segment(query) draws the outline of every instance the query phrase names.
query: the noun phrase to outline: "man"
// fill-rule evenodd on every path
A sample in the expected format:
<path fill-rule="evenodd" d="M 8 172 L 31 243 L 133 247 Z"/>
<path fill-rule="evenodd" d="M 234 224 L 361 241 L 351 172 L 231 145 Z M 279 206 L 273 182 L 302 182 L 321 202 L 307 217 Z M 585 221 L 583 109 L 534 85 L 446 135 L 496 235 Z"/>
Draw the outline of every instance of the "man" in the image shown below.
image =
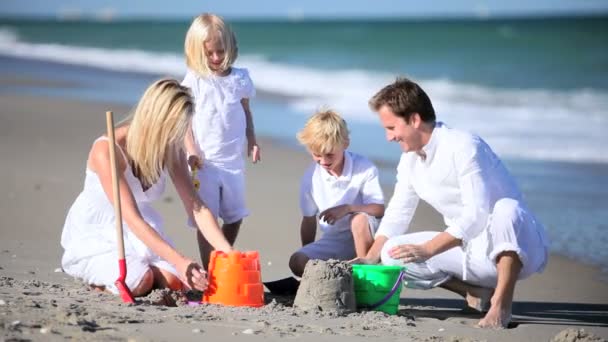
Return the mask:
<path fill-rule="evenodd" d="M 409 287 L 425 289 L 440 286 L 462 295 L 470 306 L 483 311 L 488 310 L 478 326 L 498 328 L 505 327 L 510 323 L 512 301 L 516 281 L 543 270 L 547 262 L 548 246 L 543 227 L 527 207 L 513 179 L 499 159 L 481 138 L 465 132 L 449 128 L 444 124 L 436 121 L 434 109 L 428 96 L 418 84 L 407 79 L 398 79 L 377 93 L 370 101 L 370 108 L 377 113 L 389 140 L 399 143 L 404 152 L 399 163 L 395 190 L 368 254 L 361 262 L 369 263 L 406 264 L 406 280 Z M 442 232 L 425 232 L 403 235 L 408 229 L 419 200 L 423 199 L 443 215 L 447 228 Z"/>

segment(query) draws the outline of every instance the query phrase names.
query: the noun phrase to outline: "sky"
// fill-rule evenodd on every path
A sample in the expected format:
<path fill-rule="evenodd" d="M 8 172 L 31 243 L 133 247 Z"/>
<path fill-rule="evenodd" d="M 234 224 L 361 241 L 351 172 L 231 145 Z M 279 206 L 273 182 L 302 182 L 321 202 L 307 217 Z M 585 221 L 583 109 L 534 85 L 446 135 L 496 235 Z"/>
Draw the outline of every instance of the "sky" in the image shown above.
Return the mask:
<path fill-rule="evenodd" d="M 405 17 L 483 17 L 533 15 L 544 14 L 562 15 L 588 13 L 601 13 L 608 14 L 608 0 L 513 0 L 509 1 L 499 0 L 432 0 L 428 1 L 400 0 L 217 0 L 213 1 L 193 0 L 79 0 L 0 0 L 0 16 L 24 16 L 69 18 L 88 17 L 107 19 L 136 17 L 173 18 L 189 18 L 201 12 L 213 12 L 228 18 L 286 18 L 295 19 L 318 18 Z"/>

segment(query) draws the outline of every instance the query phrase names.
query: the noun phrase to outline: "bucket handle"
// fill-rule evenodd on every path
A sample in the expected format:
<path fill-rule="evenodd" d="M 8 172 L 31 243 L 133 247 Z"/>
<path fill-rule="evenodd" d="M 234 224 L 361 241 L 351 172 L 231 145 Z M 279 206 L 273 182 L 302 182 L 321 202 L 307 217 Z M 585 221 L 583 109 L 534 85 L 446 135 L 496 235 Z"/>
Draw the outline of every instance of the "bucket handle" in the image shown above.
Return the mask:
<path fill-rule="evenodd" d="M 370 305 L 366 305 L 358 306 L 359 309 L 363 309 L 372 310 L 377 308 L 381 306 L 387 302 L 395 293 L 400 287 L 402 281 L 405 274 L 404 270 L 401 270 L 397 279 L 395 283 L 392 288 L 386 296 L 379 301 L 375 303 Z"/>

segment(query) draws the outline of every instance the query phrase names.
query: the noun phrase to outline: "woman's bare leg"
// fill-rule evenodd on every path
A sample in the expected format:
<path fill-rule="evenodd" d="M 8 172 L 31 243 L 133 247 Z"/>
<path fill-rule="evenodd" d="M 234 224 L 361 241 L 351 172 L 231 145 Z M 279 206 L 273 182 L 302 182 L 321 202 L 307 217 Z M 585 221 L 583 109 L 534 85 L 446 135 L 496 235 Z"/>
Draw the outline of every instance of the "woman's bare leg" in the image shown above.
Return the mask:
<path fill-rule="evenodd" d="M 170 272 L 163 269 L 157 267 L 151 266 L 151 270 L 153 271 L 154 277 L 154 288 L 158 288 L 162 289 L 164 288 L 168 288 L 174 291 L 178 291 L 183 289 L 183 285 L 181 281 L 177 276 Z"/>
<path fill-rule="evenodd" d="M 150 268 L 144 275 L 142 279 L 138 285 L 135 288 L 131 289 L 131 292 L 134 297 L 138 297 L 143 296 L 147 294 L 152 290 L 154 283 L 154 274 L 153 272 Z"/>

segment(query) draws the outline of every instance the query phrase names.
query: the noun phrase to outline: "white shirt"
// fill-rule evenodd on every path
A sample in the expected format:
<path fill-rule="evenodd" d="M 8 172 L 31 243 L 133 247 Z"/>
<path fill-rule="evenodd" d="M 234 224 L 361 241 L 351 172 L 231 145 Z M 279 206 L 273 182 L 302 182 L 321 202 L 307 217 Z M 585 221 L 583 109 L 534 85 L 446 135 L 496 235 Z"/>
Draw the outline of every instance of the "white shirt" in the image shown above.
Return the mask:
<path fill-rule="evenodd" d="M 218 166 L 234 169 L 244 169 L 244 150 L 246 142 L 246 116 L 242 105 L 240 101 L 244 98 L 250 98 L 255 96 L 255 88 L 247 70 L 233 67 L 230 74 L 226 76 L 211 75 L 207 77 L 201 77 L 189 69 L 182 83 L 191 89 L 195 102 L 195 111 L 193 119 L 193 130 L 194 138 L 200 150 L 204 154 L 206 162 L 210 162 Z"/>
<path fill-rule="evenodd" d="M 384 204 L 384 200 L 378 177 L 378 171 L 374 164 L 366 158 L 357 154 L 344 151 L 344 165 L 342 173 L 339 177 L 335 177 L 322 167 L 315 163 L 308 168 L 301 180 L 300 197 L 300 208 L 303 216 L 314 216 L 327 209 L 340 205 L 346 204 L 353 205 Z M 325 233 L 339 233 L 345 231 L 350 231 L 350 214 L 331 225 L 319 219 L 320 229 Z"/>
<path fill-rule="evenodd" d="M 375 236 L 385 236 L 389 238 L 403 234 L 407 231 L 420 197 L 427 202 L 443 215 L 447 227 L 446 232 L 455 237 L 462 240 L 464 245 L 486 228 L 489 216 L 496 202 L 504 197 L 522 201 L 522 196 L 513 179 L 500 160 L 482 139 L 472 134 L 446 127 L 443 123 L 437 122 L 433 131 L 430 140 L 423 148 L 426 158 L 421 158 L 416 152 L 403 153 L 397 169 L 398 173 L 394 193 Z"/>

